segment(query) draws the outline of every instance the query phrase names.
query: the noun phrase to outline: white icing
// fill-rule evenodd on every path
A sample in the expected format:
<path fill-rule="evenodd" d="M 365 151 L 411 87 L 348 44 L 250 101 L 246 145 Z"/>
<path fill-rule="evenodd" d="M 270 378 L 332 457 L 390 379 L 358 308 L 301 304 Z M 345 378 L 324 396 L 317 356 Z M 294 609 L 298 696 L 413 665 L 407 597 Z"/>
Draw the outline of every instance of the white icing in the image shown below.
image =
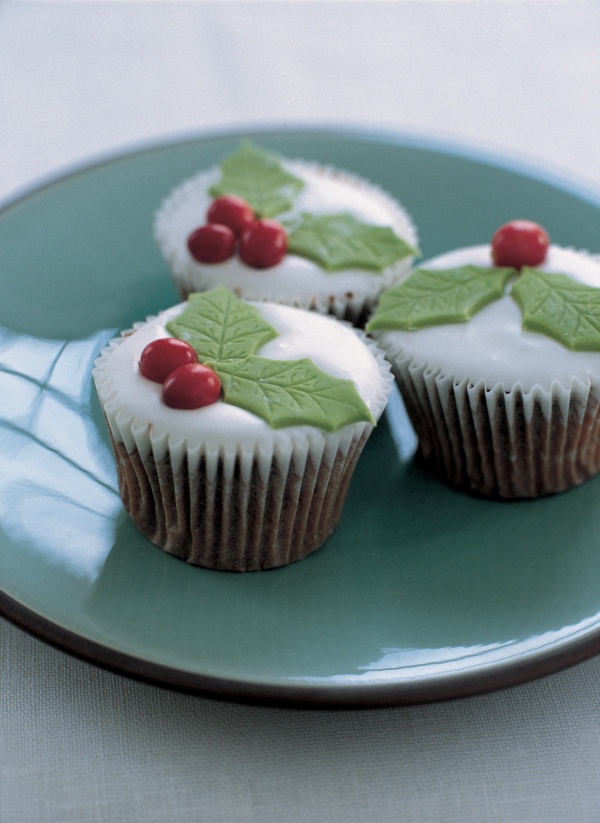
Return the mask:
<path fill-rule="evenodd" d="M 349 269 L 332 273 L 325 272 L 317 263 L 289 253 L 281 263 L 269 269 L 257 270 L 245 265 L 237 255 L 220 264 L 202 265 L 192 258 L 187 247 L 187 239 L 190 233 L 204 223 L 207 210 L 213 198 L 207 191 L 220 178 L 220 170 L 215 168 L 197 175 L 176 188 L 160 207 L 155 220 L 155 237 L 178 285 L 184 293 L 209 289 L 219 285 L 225 285 L 247 299 L 268 300 L 307 307 L 313 305 L 323 311 L 331 309 L 331 298 L 336 298 L 341 307 L 355 302 L 357 314 L 365 301 L 373 300 L 381 290 L 388 287 L 406 272 L 412 261 L 410 256 L 390 266 L 380 274 L 357 269 Z M 277 216 L 278 220 L 293 217 L 303 212 L 317 214 L 346 212 L 367 223 L 390 227 L 413 247 L 417 247 L 416 231 L 409 217 L 393 199 L 376 187 L 348 174 L 300 161 L 282 160 L 281 164 L 289 172 L 304 181 L 305 185 L 290 211 Z"/>
<path fill-rule="evenodd" d="M 294 437 L 321 443 L 321 450 L 329 441 L 336 444 L 371 425 L 359 423 L 344 427 L 348 432 L 333 435 L 311 426 L 298 426 L 275 430 L 260 418 L 244 410 L 220 401 L 197 410 L 181 410 L 168 407 L 161 400 L 162 386 L 142 376 L 139 371 L 139 358 L 144 347 L 154 339 L 170 336 L 164 325 L 185 308 L 182 303 L 139 325 L 134 332 L 114 340 L 95 363 L 94 376 L 109 426 L 116 440 L 124 443 L 130 451 L 137 448 L 144 457 L 152 450 L 158 460 L 169 451 L 176 465 L 184 453 L 197 455 L 199 449 L 215 453 L 227 446 L 235 452 L 253 453 L 262 450 L 268 455 L 278 450 L 286 450 Z M 358 392 L 376 420 L 383 410 L 390 390 L 391 376 L 382 355 L 370 341 L 366 345 L 364 336 L 347 325 L 330 318 L 290 307 L 255 302 L 260 314 L 278 331 L 278 336 L 258 350 L 261 357 L 284 360 L 310 358 L 323 370 L 336 377 L 353 380 Z"/>
<path fill-rule="evenodd" d="M 454 376 L 454 383 L 484 381 L 488 391 L 499 383 L 506 391 L 519 384 L 526 393 L 536 385 L 548 393 L 556 382 L 565 389 L 587 392 L 591 383 L 600 384 L 600 352 L 574 352 L 544 334 L 522 330 L 522 314 L 514 299 L 507 293 L 501 299 L 488 305 L 467 322 L 430 327 L 414 331 L 389 331 L 373 334 L 384 349 L 410 360 L 429 371 Z M 544 263 L 537 268 L 544 271 L 567 274 L 575 280 L 591 286 L 600 287 L 600 262 L 586 254 L 552 245 Z M 442 269 L 470 264 L 480 266 L 492 265 L 489 244 L 452 251 L 421 264 L 421 268 Z"/>

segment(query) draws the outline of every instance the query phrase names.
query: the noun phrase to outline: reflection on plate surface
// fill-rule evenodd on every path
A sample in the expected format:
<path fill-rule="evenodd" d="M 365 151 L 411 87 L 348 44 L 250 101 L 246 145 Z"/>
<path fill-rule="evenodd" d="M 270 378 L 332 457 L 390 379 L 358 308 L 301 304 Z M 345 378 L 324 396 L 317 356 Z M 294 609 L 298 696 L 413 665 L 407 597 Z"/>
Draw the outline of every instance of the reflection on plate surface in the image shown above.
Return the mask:
<path fill-rule="evenodd" d="M 0 435 L 3 446 L 0 452 L 0 529 L 9 541 L 56 564 L 65 566 L 72 575 L 95 579 L 114 543 L 115 531 L 113 520 L 121 506 L 115 490 L 113 461 L 108 458 L 97 427 L 89 415 L 91 395 L 90 369 L 99 350 L 114 333 L 102 331 L 85 340 L 57 341 L 18 335 L 5 328 L 0 328 Z"/>
<path fill-rule="evenodd" d="M 241 575 L 191 568 L 145 542 L 122 510 L 109 440 L 90 376 L 93 359 L 116 331 L 179 300 L 151 237 L 152 212 L 160 200 L 181 178 L 215 162 L 238 143 L 235 137 L 190 141 L 126 156 L 71 176 L 10 205 L 0 215 L 0 273 L 8 286 L 0 311 L 0 560 L 3 612 L 22 625 L 86 658 L 158 682 L 222 696 L 280 702 L 361 705 L 409 702 L 468 694 L 532 678 L 600 651 L 600 477 L 557 497 L 511 504 L 477 499 L 451 490 L 426 472 L 414 458 L 416 442 L 397 393 L 361 457 L 339 528 L 320 551 L 296 564 L 273 571 Z M 438 151 L 351 135 L 285 133 L 253 136 L 268 148 L 345 167 L 369 177 L 401 199 L 419 227 L 424 255 L 476 242 L 518 211 L 546 225 L 556 241 L 594 250 L 599 207 L 577 196 L 502 168 Z M 35 224 L 44 243 L 29 244 L 28 226 Z M 455 198 L 462 189 L 477 193 L 477 204 Z"/>

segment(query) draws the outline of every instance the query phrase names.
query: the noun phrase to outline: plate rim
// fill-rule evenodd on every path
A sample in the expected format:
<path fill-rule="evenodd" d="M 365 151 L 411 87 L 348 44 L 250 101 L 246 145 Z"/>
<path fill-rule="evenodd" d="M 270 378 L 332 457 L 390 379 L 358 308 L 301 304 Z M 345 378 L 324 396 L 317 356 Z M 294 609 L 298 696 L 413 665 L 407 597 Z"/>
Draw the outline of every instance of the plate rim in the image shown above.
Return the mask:
<path fill-rule="evenodd" d="M 76 658 L 106 670 L 152 685 L 211 698 L 250 704 L 291 708 L 330 709 L 383 708 L 465 698 L 515 686 L 561 671 L 600 654 L 600 622 L 574 637 L 556 641 L 548 650 L 542 647 L 481 666 L 474 666 L 458 671 L 441 673 L 426 678 L 381 680 L 367 683 L 336 684 L 331 682 L 289 683 L 215 676 L 158 663 L 98 642 L 64 627 L 8 595 L 0 585 L 0 616 L 34 637 Z M 108 152 L 40 178 L 0 202 L 0 217 L 29 198 L 78 176 L 145 154 L 194 143 L 246 137 L 309 136 L 382 143 L 401 148 L 412 148 L 464 159 L 538 181 L 600 209 L 600 190 L 527 161 L 464 143 L 430 136 L 347 126 L 308 126 L 301 127 L 272 127 L 193 132 L 161 138 Z"/>
<path fill-rule="evenodd" d="M 110 672 L 150 685 L 208 698 L 245 704 L 294 709 L 343 709 L 388 708 L 464 699 L 522 685 L 565 670 L 600 654 L 600 622 L 577 637 L 556 642 L 547 650 L 539 648 L 526 655 L 522 653 L 481 667 L 475 666 L 458 671 L 431 676 L 424 680 L 398 680 L 342 685 L 329 682 L 302 684 L 219 677 L 160 664 L 104 645 L 63 627 L 31 610 L 0 590 L 0 616 L 35 638 L 73 657 Z"/>
<path fill-rule="evenodd" d="M 0 214 L 18 205 L 26 199 L 76 176 L 86 174 L 96 169 L 141 155 L 198 142 L 220 141 L 224 139 L 290 136 L 325 136 L 339 139 L 362 140 L 405 148 L 411 148 L 458 157 L 524 176 L 559 189 L 600 208 L 600 184 L 592 184 L 555 167 L 536 162 L 533 158 L 490 148 L 484 145 L 424 132 L 396 131 L 392 129 L 380 129 L 341 123 L 330 126 L 306 123 L 301 126 L 255 125 L 242 130 L 238 127 L 186 131 L 133 142 L 93 154 L 66 164 L 55 171 L 40 175 L 0 199 Z"/>

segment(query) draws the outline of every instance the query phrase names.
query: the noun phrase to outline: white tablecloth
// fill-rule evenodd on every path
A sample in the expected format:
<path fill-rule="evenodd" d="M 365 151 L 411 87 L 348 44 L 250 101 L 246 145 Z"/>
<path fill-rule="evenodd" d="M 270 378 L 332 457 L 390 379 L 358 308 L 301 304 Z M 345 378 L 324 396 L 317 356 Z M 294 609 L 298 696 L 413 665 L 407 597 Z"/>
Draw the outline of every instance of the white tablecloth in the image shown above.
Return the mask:
<path fill-rule="evenodd" d="M 600 5 L 595 2 L 251 2 L 27 2 L 0 0 L 0 201 L 62 169 L 133 145 L 182 134 L 266 126 L 345 125 L 438 137 L 520 159 L 599 191 L 600 187 Z M 365 711 L 303 711 L 246 706 L 183 695 L 133 681 L 71 658 L 1 621 L 0 823 L 37 823 L 189 821 L 407 821 L 600 821 L 600 658 L 596 658 L 550 677 L 502 692 L 432 705 Z"/>

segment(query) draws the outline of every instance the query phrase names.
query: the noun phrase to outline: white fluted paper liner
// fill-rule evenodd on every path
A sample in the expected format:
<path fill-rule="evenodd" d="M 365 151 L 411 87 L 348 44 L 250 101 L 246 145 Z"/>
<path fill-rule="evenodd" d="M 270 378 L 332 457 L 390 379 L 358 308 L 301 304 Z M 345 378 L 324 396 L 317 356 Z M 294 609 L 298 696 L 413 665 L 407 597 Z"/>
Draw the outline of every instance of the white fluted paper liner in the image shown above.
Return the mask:
<path fill-rule="evenodd" d="M 172 273 L 175 285 L 184 299 L 190 292 L 207 290 L 219 285 L 225 285 L 244 299 L 268 301 L 313 310 L 358 324 L 362 322 L 376 302 L 380 293 L 406 275 L 414 259 L 409 256 L 388 267 L 380 274 L 357 269 L 330 273 L 324 272 L 317 264 L 294 255 L 287 255 L 283 263 L 270 269 L 257 270 L 243 264 L 237 255 L 224 263 L 207 265 L 200 264 L 191 257 L 187 247 L 187 236 L 205 222 L 206 211 L 212 199 L 208 194 L 209 187 L 219 179 L 220 171 L 216 168 L 198 174 L 175 188 L 156 211 L 153 234 Z M 287 171 L 305 179 L 341 187 L 329 205 L 323 197 L 310 200 L 310 192 L 301 192 L 293 210 L 274 219 L 282 219 L 304 211 L 315 213 L 351 211 L 358 217 L 374 224 L 391 226 L 398 235 L 416 249 L 418 242 L 417 231 L 410 216 L 397 200 L 377 186 L 345 171 L 301 160 L 285 161 L 281 162 Z M 348 201 L 342 204 L 340 192 L 345 193 Z"/>
<path fill-rule="evenodd" d="M 200 430 L 195 436 L 177 437 L 118 409 L 116 394 L 106 369 L 111 356 L 131 332 L 126 332 L 103 350 L 94 367 L 94 377 L 114 447 L 121 494 L 125 507 L 138 527 L 156 545 L 190 563 L 215 569 L 245 571 L 272 568 L 300 559 L 321 546 L 338 523 L 355 464 L 373 428 L 371 423 L 353 423 L 334 433 L 307 426 L 297 426 L 276 430 L 261 426 L 258 435 L 237 437 L 233 429 L 225 440 L 213 437 L 209 431 Z M 369 408 L 377 421 L 387 402 L 393 381 L 389 366 L 378 346 L 358 331 L 352 331 L 361 338 L 373 354 L 382 379 Z"/>
<path fill-rule="evenodd" d="M 391 344 L 389 334 L 384 347 L 417 435 L 422 456 L 447 483 L 460 489 L 487 497 L 509 499 L 532 498 L 565 490 L 579 484 L 600 470 L 600 381 L 591 375 L 588 382 L 574 378 L 567 387 L 554 380 L 548 390 L 537 384 L 525 391 L 519 383 L 509 387 L 500 383 L 487 387 L 484 381 L 460 380 L 405 354 L 401 347 Z"/>

